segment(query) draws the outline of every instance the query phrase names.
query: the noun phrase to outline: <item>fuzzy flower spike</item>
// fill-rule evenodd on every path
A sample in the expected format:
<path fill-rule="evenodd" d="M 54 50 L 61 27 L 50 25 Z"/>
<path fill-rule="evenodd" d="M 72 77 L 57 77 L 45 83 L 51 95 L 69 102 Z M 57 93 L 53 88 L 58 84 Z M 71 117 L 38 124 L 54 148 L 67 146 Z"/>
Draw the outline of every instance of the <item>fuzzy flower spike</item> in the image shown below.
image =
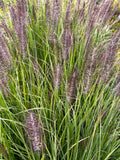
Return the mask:
<path fill-rule="evenodd" d="M 8 95 L 7 91 L 8 87 L 8 81 L 7 74 L 9 69 L 7 68 L 10 68 L 11 61 L 11 57 L 8 47 L 7 42 L 5 38 L 3 33 L 2 32 L 1 30 L 0 32 L 0 91 L 1 89 L 6 97 Z M 1 29 L 2 31 L 2 28 L 0 28 Z"/>
<path fill-rule="evenodd" d="M 53 0 L 53 22 L 55 25 L 60 15 L 60 10 L 61 6 L 59 0 Z"/>
<path fill-rule="evenodd" d="M 54 73 L 54 83 L 53 81 L 54 85 L 54 89 L 59 89 L 61 84 L 62 68 L 60 63 L 59 63 L 55 66 Z"/>
<path fill-rule="evenodd" d="M 18 37 L 20 49 L 23 59 L 25 58 L 26 54 L 26 49 L 27 45 L 26 34 L 27 18 L 27 5 L 26 0 L 16 0 L 17 2 L 17 6 L 13 6 L 15 7 L 11 6 L 10 9 L 10 13 L 12 20 L 14 28 L 15 31 Z"/>
<path fill-rule="evenodd" d="M 40 130 L 38 121 L 34 113 L 33 112 L 29 112 L 29 114 L 27 116 L 26 121 L 27 131 L 29 136 L 31 140 L 32 146 L 34 151 L 41 151 L 42 143 L 41 138 L 42 140 L 41 136 L 42 138 L 41 131 Z"/>
<path fill-rule="evenodd" d="M 66 14 L 65 19 L 65 26 L 63 34 L 62 50 L 62 56 L 64 60 L 67 60 L 68 55 L 69 56 L 71 49 L 72 41 L 71 43 L 72 39 L 72 34 L 69 26 L 70 22 L 71 10 L 71 5 L 72 1 L 70 0 L 67 6 Z"/>
<path fill-rule="evenodd" d="M 72 75 L 71 76 L 70 81 L 68 85 L 67 95 L 67 99 L 68 103 L 71 103 L 74 97 L 75 90 L 76 88 L 77 76 L 77 72 L 76 67 L 73 71 Z"/>
<path fill-rule="evenodd" d="M 0 9 L 4 10 L 5 8 L 3 0 L 0 0 Z"/>

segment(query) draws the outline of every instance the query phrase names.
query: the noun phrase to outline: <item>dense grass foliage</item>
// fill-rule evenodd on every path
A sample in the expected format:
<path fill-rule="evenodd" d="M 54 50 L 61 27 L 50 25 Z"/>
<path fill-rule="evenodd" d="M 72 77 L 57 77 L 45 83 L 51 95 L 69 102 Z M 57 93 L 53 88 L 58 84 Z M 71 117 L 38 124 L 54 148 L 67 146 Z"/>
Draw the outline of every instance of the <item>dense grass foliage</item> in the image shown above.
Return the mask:
<path fill-rule="evenodd" d="M 22 0 L 10 1 L 9 5 L 3 0 L 0 4 L 0 10 L 1 16 L 0 23 L 0 154 L 1 160 L 40 160 L 120 160 L 120 127 L 119 114 L 120 98 L 120 79 L 119 66 L 120 28 L 114 31 L 113 27 L 120 19 L 114 20 L 114 16 L 118 8 L 118 2 L 113 8 L 113 1 L 102 0 L 98 1 L 94 0 L 78 1 L 70 0 L 66 1 L 62 0 L 47 0 L 43 2 L 38 0 Z"/>

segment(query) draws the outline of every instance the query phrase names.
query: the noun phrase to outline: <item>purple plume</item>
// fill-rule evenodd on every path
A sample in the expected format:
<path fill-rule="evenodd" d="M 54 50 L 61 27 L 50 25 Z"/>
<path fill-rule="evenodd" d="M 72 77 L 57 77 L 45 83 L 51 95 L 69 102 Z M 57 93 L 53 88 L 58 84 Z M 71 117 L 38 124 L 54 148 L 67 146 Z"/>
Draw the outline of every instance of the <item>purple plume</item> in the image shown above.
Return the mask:
<path fill-rule="evenodd" d="M 76 87 L 77 79 L 77 72 L 76 68 L 75 68 L 70 78 L 67 91 L 67 99 L 68 103 L 71 103 L 74 98 L 75 91 Z"/>
<path fill-rule="evenodd" d="M 67 5 L 66 13 L 65 18 L 65 26 L 69 26 L 71 19 L 70 20 L 71 16 L 71 10 L 72 10 L 71 6 L 72 0 L 69 0 L 68 4 Z"/>
<path fill-rule="evenodd" d="M 54 89 L 59 89 L 59 88 L 61 84 L 62 68 L 60 63 L 59 63 L 55 66 L 54 73 L 54 79 L 53 83 L 54 85 Z"/>
<path fill-rule="evenodd" d="M 50 21 L 51 21 L 51 17 L 50 4 L 49 0 L 46 0 L 45 7 L 45 16 L 47 24 L 49 25 Z"/>
<path fill-rule="evenodd" d="M 42 137 L 41 133 L 38 121 L 34 113 L 33 112 L 29 112 L 27 116 L 26 121 L 27 131 L 29 136 L 31 140 L 32 146 L 34 151 L 41 151 L 42 144 L 41 135 Z"/>
<path fill-rule="evenodd" d="M 27 17 L 27 7 L 26 0 L 16 0 L 17 2 L 17 6 L 11 6 L 10 9 L 10 13 L 12 20 L 14 28 L 14 29 L 18 37 L 20 48 L 20 50 L 22 54 L 23 59 L 25 58 L 26 54 L 26 48 L 27 44 L 26 37 L 26 33 Z"/>
<path fill-rule="evenodd" d="M 110 75 L 112 71 L 115 61 L 116 52 L 117 50 L 118 44 L 120 37 L 120 29 L 118 29 L 114 34 L 111 39 L 105 52 L 103 55 L 102 59 L 103 63 L 103 69 L 102 73 L 100 77 L 100 83 L 103 78 L 106 82 L 110 77 Z"/>
<path fill-rule="evenodd" d="M 7 94 L 8 87 L 9 89 L 8 85 L 8 81 L 7 74 L 10 67 L 11 61 L 11 57 L 8 46 L 7 42 L 2 31 L 2 30 L 1 28 L 0 35 L 0 88 L 3 92 L 6 97 L 8 93 Z"/>
<path fill-rule="evenodd" d="M 0 0 L 0 9 L 4 10 L 5 8 L 3 0 Z"/>
<path fill-rule="evenodd" d="M 87 62 L 88 62 L 87 65 L 84 77 L 84 83 L 83 92 L 84 94 L 88 94 L 91 84 L 92 77 L 95 70 L 96 60 L 97 58 L 96 49 L 96 47 L 90 55 Z"/>
<path fill-rule="evenodd" d="M 67 27 L 69 26 L 66 26 L 63 33 L 63 41 L 62 54 L 64 60 L 66 60 L 70 53 L 71 49 L 71 45 L 72 41 L 71 43 L 72 39 L 71 30 Z"/>
<path fill-rule="evenodd" d="M 54 25 L 57 21 L 60 15 L 60 11 L 61 5 L 59 1 L 60 0 L 53 0 L 53 23 Z"/>

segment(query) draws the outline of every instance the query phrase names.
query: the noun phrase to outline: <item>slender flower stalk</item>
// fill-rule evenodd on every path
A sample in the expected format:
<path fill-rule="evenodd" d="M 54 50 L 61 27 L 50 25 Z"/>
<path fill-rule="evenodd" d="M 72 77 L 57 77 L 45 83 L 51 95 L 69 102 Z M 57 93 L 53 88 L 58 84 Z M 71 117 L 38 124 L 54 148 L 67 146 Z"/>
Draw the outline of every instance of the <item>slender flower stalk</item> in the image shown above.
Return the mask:
<path fill-rule="evenodd" d="M 33 112 L 29 112 L 31 113 L 28 113 L 26 121 L 27 131 L 29 136 L 31 140 L 32 146 L 34 151 L 41 151 L 42 143 L 42 138 L 40 137 L 42 137 L 38 121 L 34 113 Z"/>
<path fill-rule="evenodd" d="M 76 68 L 75 68 L 72 74 L 68 85 L 67 94 L 67 99 L 68 103 L 71 103 L 74 98 L 75 91 L 76 87 L 77 79 L 77 72 Z"/>

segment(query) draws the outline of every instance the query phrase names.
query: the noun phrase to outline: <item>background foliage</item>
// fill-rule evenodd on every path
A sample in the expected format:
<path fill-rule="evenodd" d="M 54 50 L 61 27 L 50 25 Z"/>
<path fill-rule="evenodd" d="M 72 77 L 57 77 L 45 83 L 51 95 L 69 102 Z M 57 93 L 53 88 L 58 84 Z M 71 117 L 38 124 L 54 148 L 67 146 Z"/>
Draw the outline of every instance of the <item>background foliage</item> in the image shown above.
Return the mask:
<path fill-rule="evenodd" d="M 119 50 L 120 42 L 119 44 L 120 31 L 119 27 L 114 26 L 119 24 L 118 15 L 118 8 L 113 6 L 113 1 L 105 1 L 97 2 L 93 0 L 83 2 L 77 1 L 50 1 L 46 0 L 45 2 L 32 0 L 17 0 L 15 1 L 4 1 L 4 7 L 1 7 L 0 14 L 1 14 L 0 33 L 0 124 L 0 153 L 1 159 L 17 160 L 21 159 L 28 160 L 49 160 L 110 160 L 120 159 L 120 127 L 119 116 L 120 97 Z"/>

